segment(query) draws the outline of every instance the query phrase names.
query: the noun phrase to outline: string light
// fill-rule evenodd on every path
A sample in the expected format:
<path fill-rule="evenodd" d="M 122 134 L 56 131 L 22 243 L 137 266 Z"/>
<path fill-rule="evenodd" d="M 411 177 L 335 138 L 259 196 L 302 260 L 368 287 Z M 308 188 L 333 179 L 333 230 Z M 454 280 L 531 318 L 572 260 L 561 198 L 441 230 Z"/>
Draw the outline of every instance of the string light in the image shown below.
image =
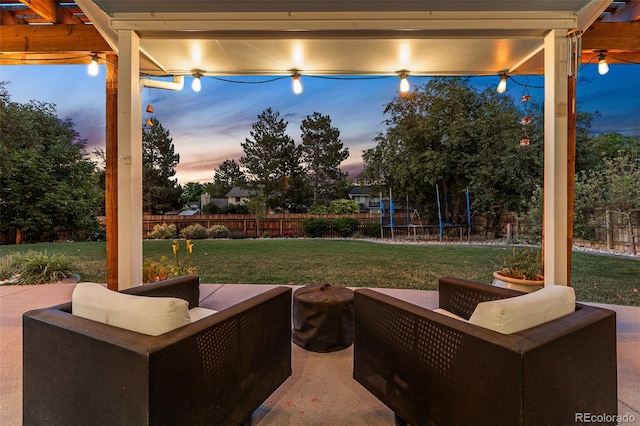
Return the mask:
<path fill-rule="evenodd" d="M 100 58 L 99 59 L 99 55 L 93 54 L 91 60 L 91 61 L 88 66 L 88 74 L 91 76 L 97 76 L 99 73 L 99 66 L 98 62 Z"/>
<path fill-rule="evenodd" d="M 609 71 L 609 67 L 606 60 L 606 56 L 603 52 L 598 55 L 598 72 L 600 75 L 604 75 L 608 73 Z"/>
<path fill-rule="evenodd" d="M 194 79 L 193 80 L 191 87 L 194 92 L 200 92 L 202 87 L 201 84 L 201 80 L 200 80 L 203 75 L 199 72 L 197 72 L 193 74 Z"/>
<path fill-rule="evenodd" d="M 507 81 L 508 75 L 505 73 L 504 73 L 500 75 L 500 81 L 497 87 L 496 91 L 499 93 L 504 93 L 506 90 L 507 85 Z"/>
<path fill-rule="evenodd" d="M 400 84 L 400 92 L 405 93 L 407 93 L 410 89 L 410 85 L 407 78 L 407 74 L 405 73 L 404 73 L 400 74 L 401 81 Z"/>
<path fill-rule="evenodd" d="M 297 95 L 302 93 L 303 91 L 302 82 L 301 84 L 299 72 L 298 74 L 297 70 L 292 76 L 292 88 L 293 92 Z"/>

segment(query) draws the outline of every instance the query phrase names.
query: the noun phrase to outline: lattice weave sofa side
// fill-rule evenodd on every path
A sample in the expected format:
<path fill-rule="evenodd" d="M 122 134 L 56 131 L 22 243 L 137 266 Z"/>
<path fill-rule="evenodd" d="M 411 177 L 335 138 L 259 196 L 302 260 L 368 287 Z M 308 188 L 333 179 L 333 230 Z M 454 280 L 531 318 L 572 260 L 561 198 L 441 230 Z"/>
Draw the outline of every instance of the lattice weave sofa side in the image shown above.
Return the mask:
<path fill-rule="evenodd" d="M 355 291 L 354 344 L 354 378 L 410 425 L 466 425 L 471 424 L 522 425 L 575 424 L 575 413 L 585 412 L 615 414 L 617 410 L 617 398 L 615 312 L 578 304 L 573 314 L 524 331 L 506 335 L 466 323 L 368 289 L 360 289 Z M 471 282 L 444 279 L 441 304 L 452 307 L 446 296 L 471 289 L 471 295 L 460 300 L 484 299 L 488 297 L 499 298 L 520 293 Z M 465 317 L 471 314 L 458 307 L 456 314 Z"/>
<path fill-rule="evenodd" d="M 23 315 L 23 353 L 24 359 L 23 382 L 23 425 L 105 425 L 124 424 L 147 425 L 170 425 L 241 424 L 291 373 L 291 288 L 278 287 L 194 323 L 155 337 L 133 332 L 71 315 L 71 304 L 28 312 Z M 131 290 L 137 294 L 182 297 L 194 304 L 193 295 L 199 289 L 198 277 L 186 284 L 183 280 L 176 282 L 178 294 L 172 294 L 170 285 L 154 284 Z"/>

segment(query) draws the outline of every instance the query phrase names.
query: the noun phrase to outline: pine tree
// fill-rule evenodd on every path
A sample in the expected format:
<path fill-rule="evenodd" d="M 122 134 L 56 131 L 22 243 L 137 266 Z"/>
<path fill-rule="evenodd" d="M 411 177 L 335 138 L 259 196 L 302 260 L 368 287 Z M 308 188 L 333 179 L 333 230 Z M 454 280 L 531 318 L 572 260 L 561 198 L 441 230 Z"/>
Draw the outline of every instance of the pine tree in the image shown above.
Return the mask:
<path fill-rule="evenodd" d="M 287 123 L 278 113 L 269 108 L 258 115 L 258 121 L 253 124 L 250 133 L 251 138 L 247 138 L 241 145 L 244 151 L 244 155 L 239 162 L 247 169 L 249 176 L 249 186 L 254 190 L 259 191 L 267 197 L 267 205 L 272 208 L 281 207 L 286 203 L 286 194 L 288 187 L 288 181 L 291 176 L 296 174 L 299 167 L 299 153 L 292 138 L 286 134 Z"/>
<path fill-rule="evenodd" d="M 176 173 L 175 169 L 181 157 L 176 152 L 169 131 L 164 129 L 156 117 L 152 117 L 152 125 L 143 125 L 143 203 L 145 211 L 151 214 L 165 212 L 178 207 L 182 191 L 174 177 Z"/>
<path fill-rule="evenodd" d="M 326 202 L 335 183 L 346 176 L 339 168 L 341 162 L 347 159 L 349 155 L 348 148 L 345 148 L 339 138 L 341 132 L 336 128 L 331 126 L 331 120 L 329 116 L 324 116 L 315 111 L 312 116 L 308 116 L 303 120 L 300 128 L 302 132 L 301 158 L 313 188 L 313 205 L 318 205 L 320 198 L 324 197 Z"/>

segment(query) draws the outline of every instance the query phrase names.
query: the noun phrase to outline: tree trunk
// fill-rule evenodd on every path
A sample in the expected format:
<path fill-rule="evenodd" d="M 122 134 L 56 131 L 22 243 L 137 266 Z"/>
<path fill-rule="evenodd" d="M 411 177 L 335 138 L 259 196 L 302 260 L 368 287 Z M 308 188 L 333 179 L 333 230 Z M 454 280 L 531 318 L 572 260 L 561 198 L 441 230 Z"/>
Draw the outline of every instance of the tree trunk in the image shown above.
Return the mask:
<path fill-rule="evenodd" d="M 631 221 L 631 214 L 629 214 L 627 219 L 629 238 L 629 246 L 632 254 L 635 255 L 637 254 L 637 250 L 636 248 L 634 234 L 633 225 Z"/>
<path fill-rule="evenodd" d="M 16 231 L 16 236 L 15 243 L 16 245 L 21 244 L 24 242 L 23 239 L 23 235 L 22 230 L 21 228 L 17 228 Z"/>

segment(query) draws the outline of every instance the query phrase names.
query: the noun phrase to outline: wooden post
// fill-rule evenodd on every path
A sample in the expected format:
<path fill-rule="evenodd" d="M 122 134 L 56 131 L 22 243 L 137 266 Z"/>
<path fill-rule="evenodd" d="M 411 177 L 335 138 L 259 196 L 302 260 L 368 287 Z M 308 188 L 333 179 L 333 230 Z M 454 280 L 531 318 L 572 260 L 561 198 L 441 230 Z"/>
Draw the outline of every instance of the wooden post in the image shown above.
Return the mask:
<path fill-rule="evenodd" d="M 567 270 L 567 285 L 571 286 L 571 273 L 572 257 L 574 210 L 575 184 L 576 141 L 577 131 L 576 90 L 576 72 L 568 78 L 568 149 L 568 157 L 567 161 L 568 173 L 567 210 Z"/>
<path fill-rule="evenodd" d="M 118 221 L 117 206 L 118 194 L 117 190 L 118 184 L 118 155 L 117 128 L 118 108 L 117 104 L 118 92 L 118 55 L 109 53 L 106 57 L 106 172 L 105 180 L 106 232 L 107 287 L 112 290 L 118 290 Z"/>

